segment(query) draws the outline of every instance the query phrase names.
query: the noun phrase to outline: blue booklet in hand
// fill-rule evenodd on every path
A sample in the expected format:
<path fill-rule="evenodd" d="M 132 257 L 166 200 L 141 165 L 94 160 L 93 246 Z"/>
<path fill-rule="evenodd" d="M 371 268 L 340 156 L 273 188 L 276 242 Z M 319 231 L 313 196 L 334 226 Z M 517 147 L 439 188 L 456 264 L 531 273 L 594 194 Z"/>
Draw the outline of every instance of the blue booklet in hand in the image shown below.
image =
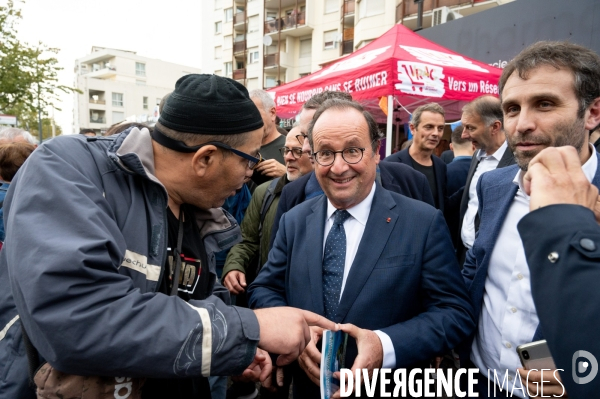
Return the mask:
<path fill-rule="evenodd" d="M 329 330 L 324 330 L 322 338 L 321 366 L 320 369 L 320 385 L 321 399 L 329 399 L 340 387 L 340 381 L 333 377 L 333 373 L 338 371 L 346 366 L 344 365 L 348 334 L 341 331 L 334 332 Z"/>

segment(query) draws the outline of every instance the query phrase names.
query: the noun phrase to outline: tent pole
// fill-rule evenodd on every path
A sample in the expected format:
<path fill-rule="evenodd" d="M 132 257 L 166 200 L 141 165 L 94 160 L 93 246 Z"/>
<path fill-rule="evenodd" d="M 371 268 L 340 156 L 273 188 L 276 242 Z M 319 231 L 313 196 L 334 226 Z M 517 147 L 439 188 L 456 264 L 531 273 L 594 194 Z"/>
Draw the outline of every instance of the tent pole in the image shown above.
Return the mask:
<path fill-rule="evenodd" d="M 388 110 L 387 114 L 386 137 L 386 148 L 385 155 L 387 156 L 391 155 L 392 151 L 392 131 L 393 121 L 394 99 L 394 95 L 388 95 Z"/>

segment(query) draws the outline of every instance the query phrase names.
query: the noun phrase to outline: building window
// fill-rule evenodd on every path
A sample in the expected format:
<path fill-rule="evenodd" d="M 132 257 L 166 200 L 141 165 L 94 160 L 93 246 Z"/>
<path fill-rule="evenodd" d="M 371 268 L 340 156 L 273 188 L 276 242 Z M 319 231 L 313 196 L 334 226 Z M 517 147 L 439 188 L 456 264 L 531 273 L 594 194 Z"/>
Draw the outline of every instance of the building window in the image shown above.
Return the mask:
<path fill-rule="evenodd" d="M 232 49 L 233 45 L 233 37 L 232 35 L 231 35 L 224 36 L 224 40 L 223 47 L 224 50 L 228 49 Z"/>
<path fill-rule="evenodd" d="M 385 13 L 385 0 L 361 0 L 360 4 L 359 2 L 358 18 L 368 17 Z"/>
<path fill-rule="evenodd" d="M 112 93 L 112 106 L 122 107 L 124 106 L 123 95 L 122 93 Z"/>
<path fill-rule="evenodd" d="M 148 109 L 148 97 L 143 97 L 143 109 Z"/>
<path fill-rule="evenodd" d="M 310 57 L 311 56 L 312 48 L 312 39 L 303 39 L 305 40 L 300 40 L 300 50 L 299 57 L 302 58 Z"/>
<path fill-rule="evenodd" d="M 231 22 L 233 19 L 233 8 L 227 8 L 229 9 L 225 9 L 225 22 Z"/>
<path fill-rule="evenodd" d="M 230 77 L 232 74 L 232 62 L 228 62 L 226 63 L 225 64 L 225 75 L 226 77 Z"/>
<path fill-rule="evenodd" d="M 271 88 L 277 86 L 277 82 L 276 77 L 272 76 L 266 76 L 266 88 Z"/>
<path fill-rule="evenodd" d="M 249 58 L 248 62 L 249 64 L 258 63 L 259 61 L 259 51 L 257 50 L 250 50 L 249 53 Z"/>
<path fill-rule="evenodd" d="M 136 76 L 146 76 L 146 73 L 145 64 L 143 63 L 136 62 Z"/>
<path fill-rule="evenodd" d="M 112 124 L 118 123 L 124 120 L 125 119 L 124 114 L 124 112 L 117 111 L 113 111 L 112 114 Z"/>
<path fill-rule="evenodd" d="M 222 0 L 214 0 L 215 8 L 213 9 L 217 10 L 222 8 Z"/>
<path fill-rule="evenodd" d="M 325 14 L 332 13 L 338 11 L 340 8 L 339 0 L 325 0 Z"/>
<path fill-rule="evenodd" d="M 249 18 L 248 32 L 250 33 L 259 31 L 259 21 L 258 16 L 253 16 Z"/>
<path fill-rule="evenodd" d="M 219 34 L 221 33 L 222 23 L 221 21 L 217 21 L 216 23 L 215 21 L 215 34 Z"/>
<path fill-rule="evenodd" d="M 324 50 L 333 49 L 335 48 L 336 42 L 336 38 L 338 34 L 338 30 L 330 30 L 332 31 L 328 31 L 324 32 Z"/>
<path fill-rule="evenodd" d="M 215 49 L 214 54 L 215 60 L 220 60 L 222 57 L 222 46 L 216 46 Z"/>

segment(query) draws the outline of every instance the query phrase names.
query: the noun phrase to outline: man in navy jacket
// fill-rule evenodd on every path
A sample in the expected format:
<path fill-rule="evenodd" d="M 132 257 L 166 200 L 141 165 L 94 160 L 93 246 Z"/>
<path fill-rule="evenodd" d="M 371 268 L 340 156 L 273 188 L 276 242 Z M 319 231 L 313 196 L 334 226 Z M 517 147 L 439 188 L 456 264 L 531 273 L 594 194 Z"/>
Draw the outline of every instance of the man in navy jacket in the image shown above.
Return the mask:
<path fill-rule="evenodd" d="M 433 195 L 435 203 L 435 207 L 444 211 L 444 206 L 446 194 L 446 164 L 440 159 L 432 154 L 439 143 L 443 134 L 445 125 L 444 112 L 443 108 L 437 103 L 429 103 L 419 107 L 413 112 L 410 127 L 413 137 L 413 144 L 408 148 L 391 155 L 385 158 L 383 162 L 398 162 L 403 163 L 422 173 L 427 179 Z"/>
<path fill-rule="evenodd" d="M 557 367 L 564 370 L 563 382 L 571 398 L 592 398 L 600 389 L 600 378 L 596 378 L 598 370 L 597 360 L 600 356 L 600 343 L 597 338 L 599 329 L 596 320 L 600 320 L 600 309 L 596 296 L 600 270 L 598 266 L 600 258 L 600 228 L 594 213 L 598 199 L 598 189 L 588 181 L 580 166 L 579 156 L 573 147 L 547 148 L 530 162 L 529 170 L 524 179 L 526 191 L 531 194 L 530 213 L 521 220 L 518 226 L 531 272 L 532 294 L 544 333 Z M 579 378 L 578 384 L 571 376 Z M 572 311 L 575 305 L 578 311 Z"/>
<path fill-rule="evenodd" d="M 376 180 L 380 134 L 372 117 L 358 103 L 339 100 L 328 100 L 315 114 L 308 136 L 314 150 L 315 174 L 325 194 L 304 202 L 285 214 L 267 263 L 249 289 L 250 307 L 259 308 L 287 305 L 312 310 L 342 324 L 341 328 L 350 335 L 346 357 L 347 368 L 380 368 L 423 367 L 434 357 L 452 348 L 473 329 L 471 309 L 441 212 L 423 203 L 384 189 Z M 320 354 L 313 339 L 310 349 L 304 352 L 294 373 L 294 397 L 304 399 L 319 398 L 318 382 Z M 334 214 L 346 214 L 347 219 L 339 221 Z M 313 328 L 313 338 L 319 338 L 321 332 Z"/>
<path fill-rule="evenodd" d="M 504 120 L 504 125 L 510 151 L 514 153 L 517 165 L 487 172 L 481 176 L 478 185 L 480 227 L 472 248 L 468 251 L 463 272 L 475 311 L 478 326 L 471 344 L 469 360 L 485 374 L 488 369 L 502 377 L 508 373 L 508 384 L 503 386 L 520 398 L 535 394 L 539 384 L 544 380 L 543 395 L 563 395 L 564 388 L 553 372 L 538 373 L 516 370 L 522 366 L 514 349 L 520 345 L 542 339 L 536 305 L 531 294 L 530 269 L 533 265 L 528 263 L 516 226 L 529 212 L 530 200 L 525 190 L 523 176 L 532 158 L 545 148 L 570 145 L 576 148 L 587 181 L 599 187 L 600 183 L 599 156 L 588 141 L 588 131 L 600 123 L 600 57 L 590 50 L 570 43 L 539 42 L 524 50 L 504 68 L 499 84 Z M 480 395 L 487 395 L 487 381 L 479 385 Z M 583 304 L 568 302 L 572 308 L 581 309 Z M 560 373 L 563 381 L 572 376 Z"/>

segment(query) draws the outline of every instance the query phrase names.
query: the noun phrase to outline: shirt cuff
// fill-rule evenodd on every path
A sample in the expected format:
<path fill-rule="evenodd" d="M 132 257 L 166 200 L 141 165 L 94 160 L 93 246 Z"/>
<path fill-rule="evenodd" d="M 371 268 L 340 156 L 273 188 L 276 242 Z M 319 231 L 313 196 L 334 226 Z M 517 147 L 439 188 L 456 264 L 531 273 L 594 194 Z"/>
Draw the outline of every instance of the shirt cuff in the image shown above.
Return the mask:
<path fill-rule="evenodd" d="M 382 368 L 395 368 L 396 364 L 396 360 L 395 351 L 391 340 L 389 336 L 385 333 L 379 330 L 375 330 L 375 332 L 379 338 L 381 342 L 383 350 L 383 357 Z"/>

